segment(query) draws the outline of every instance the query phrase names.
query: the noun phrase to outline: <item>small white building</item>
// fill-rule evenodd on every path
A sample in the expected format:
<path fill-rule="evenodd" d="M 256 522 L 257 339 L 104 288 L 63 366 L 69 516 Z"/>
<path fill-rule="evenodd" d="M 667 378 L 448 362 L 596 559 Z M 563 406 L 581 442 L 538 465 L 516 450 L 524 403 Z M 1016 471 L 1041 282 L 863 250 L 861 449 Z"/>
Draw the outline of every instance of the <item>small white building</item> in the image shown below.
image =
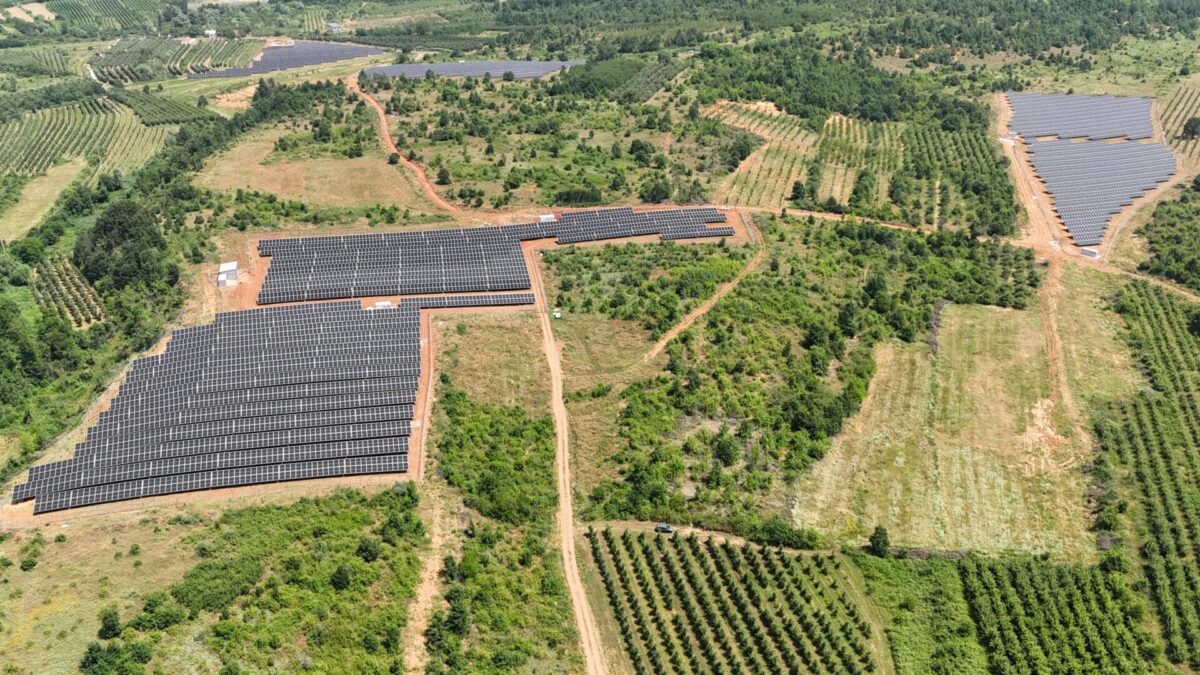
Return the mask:
<path fill-rule="evenodd" d="M 328 32 L 335 34 L 339 34 L 343 31 L 343 26 L 341 22 L 329 21 L 327 25 Z"/>
<path fill-rule="evenodd" d="M 215 29 L 207 29 L 203 32 L 206 38 L 215 38 L 217 33 Z"/>
<path fill-rule="evenodd" d="M 217 284 L 217 288 L 224 288 L 227 286 L 236 284 L 238 280 L 238 264 L 235 260 L 230 262 L 223 263 L 218 267 Z"/>
<path fill-rule="evenodd" d="M 552 223 L 556 222 L 556 217 L 552 214 L 545 215 L 539 215 L 539 223 Z"/>

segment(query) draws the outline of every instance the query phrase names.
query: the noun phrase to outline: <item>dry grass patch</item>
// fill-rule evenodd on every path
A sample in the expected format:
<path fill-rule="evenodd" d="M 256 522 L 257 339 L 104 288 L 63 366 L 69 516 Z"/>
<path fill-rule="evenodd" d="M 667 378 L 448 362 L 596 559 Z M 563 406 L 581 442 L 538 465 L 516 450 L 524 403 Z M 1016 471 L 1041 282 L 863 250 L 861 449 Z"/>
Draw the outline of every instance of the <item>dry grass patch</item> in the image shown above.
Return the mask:
<path fill-rule="evenodd" d="M 126 620 L 140 609 L 145 594 L 163 589 L 180 578 L 195 562 L 194 556 L 179 545 L 183 537 L 201 525 L 169 524 L 169 520 L 181 511 L 165 510 L 134 519 L 128 516 L 105 517 L 21 531 L 0 546 L 0 554 L 11 559 L 15 564 L 3 571 L 4 613 L 0 635 L 0 661 L 13 667 L 13 673 L 74 673 L 88 643 L 96 639 L 99 608 L 115 603 Z M 20 551 L 37 533 L 46 541 L 36 567 L 29 571 L 19 571 Z M 128 554 L 135 543 L 141 551 L 136 555 Z M 67 538 L 62 543 L 53 541 L 60 534 Z"/>
<path fill-rule="evenodd" d="M 486 312 L 473 313 L 434 313 L 433 325 L 438 334 L 438 373 L 445 372 L 451 376 L 456 387 L 463 389 L 472 400 L 506 406 L 521 406 L 533 417 L 549 415 L 549 369 L 541 350 L 541 330 L 537 316 L 531 312 Z"/>
<path fill-rule="evenodd" d="M 991 551 L 1014 549 L 1050 552 L 1061 557 L 1090 560 L 1094 547 L 1083 497 L 1087 483 L 1079 465 L 1092 452 L 1085 440 L 1072 437 L 1071 427 L 1053 400 L 1042 318 L 1036 307 L 1020 312 L 980 306 L 948 306 L 939 336 L 940 354 L 934 358 L 927 347 L 889 342 L 876 347 L 877 370 L 861 411 L 835 440 L 829 453 L 799 485 L 793 514 L 798 522 L 848 540 L 859 540 L 878 523 L 888 527 L 895 543 L 908 546 Z"/>
<path fill-rule="evenodd" d="M 60 193 L 72 183 L 86 166 L 86 161 L 81 158 L 52 167 L 44 175 L 31 179 L 22 189 L 20 199 L 0 216 L 0 241 L 12 241 L 21 237 L 30 229 L 38 224 L 48 214 Z"/>
<path fill-rule="evenodd" d="M 378 204 L 399 204 L 417 211 L 435 210 L 411 176 L 400 166 L 389 165 L 382 154 L 373 147 L 364 157 L 350 158 L 331 156 L 308 160 L 271 160 L 275 141 L 285 132 L 280 127 L 254 133 L 232 148 L 209 161 L 196 180 L 198 186 L 223 190 L 250 189 L 273 193 L 284 199 L 298 200 L 314 206 L 339 207 L 360 207 Z"/>
<path fill-rule="evenodd" d="M 1058 298 L 1058 322 L 1062 340 L 1063 357 L 1069 386 L 1086 408 L 1112 401 L 1128 399 L 1143 386 L 1144 379 L 1123 340 L 1124 325 L 1121 317 L 1108 308 L 1108 301 L 1124 283 L 1122 277 L 1097 271 L 1080 265 L 1066 265 L 1062 277 L 1063 288 Z"/>

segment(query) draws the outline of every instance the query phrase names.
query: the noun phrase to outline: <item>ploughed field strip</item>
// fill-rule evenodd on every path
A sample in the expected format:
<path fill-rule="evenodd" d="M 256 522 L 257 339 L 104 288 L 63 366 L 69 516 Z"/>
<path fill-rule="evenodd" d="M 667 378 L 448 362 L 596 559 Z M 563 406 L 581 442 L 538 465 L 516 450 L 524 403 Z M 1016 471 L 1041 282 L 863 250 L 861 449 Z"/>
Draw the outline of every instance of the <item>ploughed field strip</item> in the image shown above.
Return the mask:
<path fill-rule="evenodd" d="M 1027 143 L 1032 166 L 1052 197 L 1055 209 L 1076 244 L 1084 247 L 1101 244 L 1112 217 L 1135 200 L 1171 178 L 1176 170 L 1175 158 L 1164 145 L 1131 140 L 1153 137 L 1149 99 L 1130 97 L 1011 93 L 1006 94 L 1014 110 L 1009 129 Z M 1055 136 L 1050 140 L 1036 140 L 1046 136 Z"/>
<path fill-rule="evenodd" d="M 198 79 L 236 77 L 264 74 L 288 69 L 312 66 L 382 53 L 382 49 L 363 45 L 308 41 L 298 41 L 292 45 L 266 47 L 259 58 L 253 61 L 249 67 L 224 69 L 188 74 L 188 79 Z"/>
<path fill-rule="evenodd" d="M 424 78 L 430 72 L 442 77 L 483 77 L 487 75 L 498 78 L 507 73 L 512 73 L 515 79 L 532 79 L 542 77 L 584 63 L 583 61 L 537 61 L 487 60 L 434 63 L 412 63 L 370 67 L 363 70 L 364 77 L 379 77 L 417 79 Z"/>
<path fill-rule="evenodd" d="M 532 294 L 495 295 L 405 299 L 395 307 L 365 309 L 355 301 L 260 309 L 219 314 L 211 325 L 176 330 L 163 354 L 136 359 L 109 410 L 102 414 L 72 458 L 32 468 L 27 482 L 14 488 L 13 502 L 35 499 L 34 513 L 171 493 L 291 480 L 408 471 L 408 439 L 420 372 L 420 309 L 533 304 Z"/>
<path fill-rule="evenodd" d="M 556 221 L 467 229 L 267 240 L 259 241 L 260 254 L 273 258 L 258 298 L 259 304 L 394 295 L 529 290 L 530 280 L 519 244 L 523 241 L 554 237 L 560 245 L 658 234 L 663 240 L 732 236 L 733 228 L 708 226 L 726 221 L 724 215 L 712 207 L 641 212 L 625 207 L 564 213 Z"/>

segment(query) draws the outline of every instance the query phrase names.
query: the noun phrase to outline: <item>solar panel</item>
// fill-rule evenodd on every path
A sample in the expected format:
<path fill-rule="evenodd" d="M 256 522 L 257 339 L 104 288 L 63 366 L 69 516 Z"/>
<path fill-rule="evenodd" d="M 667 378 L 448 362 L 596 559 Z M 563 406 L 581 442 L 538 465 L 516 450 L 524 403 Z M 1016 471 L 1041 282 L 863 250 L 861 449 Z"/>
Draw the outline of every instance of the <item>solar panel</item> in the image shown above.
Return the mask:
<path fill-rule="evenodd" d="M 1054 207 L 1074 242 L 1081 246 L 1093 246 L 1101 243 L 1112 218 L 1135 200 L 1171 178 L 1177 169 L 1175 159 L 1167 148 L 1157 143 L 1135 142 L 1153 136 L 1149 98 L 1036 94 L 1009 92 L 1008 97 L 1013 109 L 1010 130 L 1023 137 L 1030 154 L 1030 163 L 1052 197 Z M 1045 141 L 1046 135 L 1057 138 Z"/>
<path fill-rule="evenodd" d="M 312 66 L 382 53 L 383 49 L 362 45 L 343 43 L 308 41 L 297 41 L 291 45 L 269 46 L 264 48 L 260 56 L 252 62 L 250 67 L 216 70 L 199 73 L 188 73 L 187 79 L 205 79 L 249 76 L 274 72 L 288 69 Z"/>
<path fill-rule="evenodd" d="M 13 489 L 13 502 L 34 499 L 34 513 L 168 493 L 297 479 L 370 473 L 402 473 L 407 471 L 408 440 L 420 370 L 419 310 L 430 308 L 533 304 L 532 294 L 411 298 L 394 307 L 364 310 L 357 301 L 268 308 L 218 314 L 211 325 L 176 330 L 163 353 L 135 360 L 111 405 L 90 428 L 70 459 L 32 467 L 27 481 Z"/>
<path fill-rule="evenodd" d="M 583 64 L 583 61 L 529 61 L 507 60 L 484 60 L 435 63 L 411 63 L 369 67 L 363 70 L 363 77 L 380 77 L 416 79 L 424 78 L 429 73 L 445 77 L 483 77 L 488 75 L 498 78 L 507 73 L 512 73 L 515 79 L 529 79 L 541 77 L 564 69 Z"/>
<path fill-rule="evenodd" d="M 530 289 L 530 278 L 519 243 L 553 236 L 560 245 L 657 234 L 663 240 L 732 236 L 733 228 L 711 226 L 726 221 L 724 214 L 711 207 L 634 212 L 629 206 L 566 212 L 554 222 L 468 229 L 261 240 L 258 251 L 273 258 L 257 301 L 262 304 L 375 296 L 514 291 Z"/>

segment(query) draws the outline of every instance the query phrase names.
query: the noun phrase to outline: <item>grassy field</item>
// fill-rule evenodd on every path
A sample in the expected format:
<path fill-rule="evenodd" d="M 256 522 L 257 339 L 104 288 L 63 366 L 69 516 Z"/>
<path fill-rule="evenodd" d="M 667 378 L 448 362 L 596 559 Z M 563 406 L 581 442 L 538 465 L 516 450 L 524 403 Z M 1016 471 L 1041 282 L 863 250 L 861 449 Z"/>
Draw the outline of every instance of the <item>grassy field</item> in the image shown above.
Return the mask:
<path fill-rule="evenodd" d="M 957 564 L 953 561 L 940 559 L 921 561 L 883 559 L 857 553 L 853 559 L 865 578 L 868 594 L 884 614 L 889 647 L 897 673 L 914 675 L 937 672 L 963 674 L 988 672 L 986 655 L 974 636 L 975 631 L 968 605 L 964 598 Z"/>
<path fill-rule="evenodd" d="M 1080 94 L 1119 94 L 1163 97 L 1181 78 L 1179 71 L 1186 64 L 1195 72 L 1195 55 L 1200 41 L 1177 33 L 1170 37 L 1154 40 L 1127 38 L 1113 49 L 1085 54 L 1092 65 L 1088 70 L 1045 64 L 1035 64 L 1018 68 L 1018 72 L 1034 81 L 1035 89 L 1066 92 L 1071 89 Z"/>
<path fill-rule="evenodd" d="M 40 222 L 49 212 L 61 192 L 73 182 L 87 164 L 81 157 L 50 168 L 44 175 L 31 179 L 22 189 L 20 199 L 0 216 L 0 241 L 14 241 Z"/>
<path fill-rule="evenodd" d="M 549 419 L 549 370 L 540 351 L 541 330 L 536 315 L 519 312 L 434 314 L 438 351 L 437 382 L 430 450 L 432 466 L 442 466 L 427 482 L 447 486 L 443 504 L 455 510 L 443 550 L 450 552 L 439 576 L 429 626 L 438 633 L 437 643 L 452 645 L 441 649 L 426 643 L 430 672 L 440 672 L 453 661 L 468 673 L 489 669 L 492 663 L 508 663 L 503 670 L 533 672 L 577 672 L 583 667 L 557 547 L 552 546 L 553 462 L 553 426 Z M 500 510 L 501 491 L 513 489 L 512 480 L 530 506 L 527 517 L 505 517 L 512 512 Z M 496 461 L 521 467 L 504 476 L 486 467 Z M 451 627 L 446 616 L 456 617 L 458 629 Z"/>
<path fill-rule="evenodd" d="M 15 563 L 0 573 L 4 580 L 4 614 L 0 619 L 0 661 L 17 667 L 16 673 L 74 672 L 88 642 L 96 640 L 99 607 L 113 602 L 130 615 L 141 606 L 141 598 L 178 580 L 194 563 L 193 557 L 181 554 L 181 540 L 198 526 L 168 523 L 178 510 L 147 511 L 142 517 L 120 516 L 85 519 L 63 525 L 23 531 L 0 545 L 0 554 Z M 46 543 L 34 569 L 24 573 L 18 569 L 22 548 L 39 535 Z M 127 555 L 132 545 L 139 545 L 141 553 L 134 558 Z M 54 542 L 58 535 L 66 537 L 63 543 Z"/>
<path fill-rule="evenodd" d="M 313 206 L 354 207 L 397 204 L 421 213 L 436 210 L 406 170 L 400 166 L 389 165 L 386 158 L 376 146 L 367 149 L 364 156 L 355 158 L 330 156 L 303 160 L 277 159 L 273 157 L 275 141 L 285 133 L 285 129 L 277 128 L 255 132 L 229 150 L 213 158 L 197 176 L 196 185 L 219 190 L 233 191 L 240 188 L 270 192 L 283 199 L 299 200 Z"/>
<path fill-rule="evenodd" d="M 1088 559 L 1092 548 L 1087 513 L 1081 498 L 1086 488 L 1080 465 L 1090 452 L 1072 433 L 1053 402 L 1041 315 L 1036 306 L 1021 312 L 984 307 L 948 306 L 943 314 L 936 358 L 925 345 L 885 343 L 876 348 L 877 371 L 861 411 L 835 440 L 831 451 L 798 486 L 794 515 L 800 523 L 855 540 L 879 523 L 889 528 L 896 543 L 908 546 L 991 551 L 1023 549 Z"/>
<path fill-rule="evenodd" d="M 549 367 L 541 356 L 541 334 L 538 319 L 532 312 L 485 312 L 473 314 L 436 313 L 433 317 L 434 329 L 439 334 L 438 345 L 439 371 L 449 372 L 454 380 L 472 399 L 505 406 L 521 406 L 531 413 L 540 415 L 549 413 Z"/>

